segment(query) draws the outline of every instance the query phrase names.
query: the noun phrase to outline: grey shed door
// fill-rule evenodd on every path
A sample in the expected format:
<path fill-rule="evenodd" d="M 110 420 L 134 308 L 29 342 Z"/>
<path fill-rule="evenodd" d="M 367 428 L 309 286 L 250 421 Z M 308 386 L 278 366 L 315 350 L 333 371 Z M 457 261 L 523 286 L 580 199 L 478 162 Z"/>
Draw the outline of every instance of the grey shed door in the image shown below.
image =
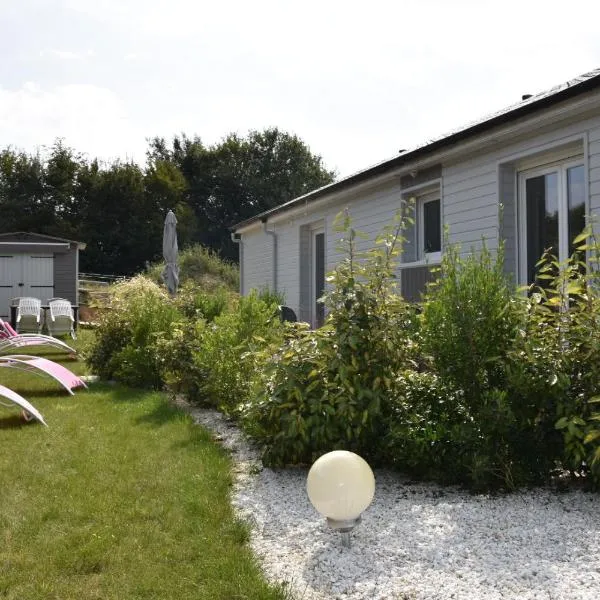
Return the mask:
<path fill-rule="evenodd" d="M 14 254 L 10 255 L 0 255 L 0 318 L 7 319 L 10 315 L 9 303 L 12 298 L 22 296 L 30 296 L 38 298 L 44 303 L 54 295 L 54 258 L 52 254 Z"/>

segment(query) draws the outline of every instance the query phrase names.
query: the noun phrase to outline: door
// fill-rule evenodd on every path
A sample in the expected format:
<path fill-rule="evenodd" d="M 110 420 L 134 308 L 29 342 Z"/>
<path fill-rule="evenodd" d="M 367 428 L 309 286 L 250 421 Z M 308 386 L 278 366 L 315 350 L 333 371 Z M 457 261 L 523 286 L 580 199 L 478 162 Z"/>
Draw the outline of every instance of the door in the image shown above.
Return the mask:
<path fill-rule="evenodd" d="M 54 259 L 53 255 L 41 254 L 29 254 L 27 255 L 22 255 L 22 280 L 18 283 L 24 283 L 20 288 L 24 291 L 18 295 L 39 298 L 44 305 L 50 297 L 51 299 L 54 295 Z"/>
<path fill-rule="evenodd" d="M 43 254 L 18 254 L 14 255 L 0 255 L 0 318 L 7 320 L 10 316 L 10 299 L 21 296 L 30 296 L 38 298 L 44 303 L 54 295 L 54 260 L 53 255 Z"/>
<path fill-rule="evenodd" d="M 20 281 L 21 265 L 20 257 L 13 255 L 0 255 L 0 319 L 9 320 L 10 316 L 10 309 L 9 307 L 10 299 L 19 295 L 19 291 L 18 282 Z"/>
<path fill-rule="evenodd" d="M 544 251 L 548 250 L 558 258 L 559 262 L 567 260 L 574 250 L 572 241 L 585 227 L 585 174 L 583 165 L 579 161 L 521 173 L 519 181 L 520 204 L 519 208 L 520 220 L 519 244 L 520 268 L 520 281 L 528 285 L 536 280 L 536 265 Z"/>
<path fill-rule="evenodd" d="M 323 325 L 325 316 L 325 309 L 324 305 L 320 300 L 325 291 L 325 239 L 324 228 L 320 227 L 312 230 L 311 234 L 311 320 L 313 327 L 317 328 Z"/>

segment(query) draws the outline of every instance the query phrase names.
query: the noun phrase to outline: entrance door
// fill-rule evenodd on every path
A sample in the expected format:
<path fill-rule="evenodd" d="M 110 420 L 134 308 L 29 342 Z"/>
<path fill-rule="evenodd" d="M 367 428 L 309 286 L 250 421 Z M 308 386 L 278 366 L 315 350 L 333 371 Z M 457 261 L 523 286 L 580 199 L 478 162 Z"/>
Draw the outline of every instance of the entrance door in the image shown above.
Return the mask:
<path fill-rule="evenodd" d="M 325 308 L 323 303 L 319 301 L 325 291 L 325 236 L 323 228 L 312 229 L 311 242 L 311 318 L 313 327 L 317 328 L 323 325 L 325 314 Z"/>
<path fill-rule="evenodd" d="M 572 241 L 585 228 L 585 176 L 583 164 L 575 162 L 522 173 L 519 180 L 520 203 L 520 281 L 525 284 L 533 283 L 536 279 L 536 264 L 545 250 L 549 250 L 563 263 L 574 251 Z"/>
<path fill-rule="evenodd" d="M 23 296 L 30 296 L 38 298 L 44 303 L 54 295 L 54 255 L 42 254 L 18 254 L 14 255 L 0 255 L 0 319 L 10 319 L 10 310 L 9 303 L 12 298 Z"/>
<path fill-rule="evenodd" d="M 10 309 L 9 307 L 10 299 L 19 295 L 19 291 L 18 284 L 21 271 L 21 265 L 20 256 L 8 255 L 0 255 L 0 319 L 9 320 L 10 316 Z"/>

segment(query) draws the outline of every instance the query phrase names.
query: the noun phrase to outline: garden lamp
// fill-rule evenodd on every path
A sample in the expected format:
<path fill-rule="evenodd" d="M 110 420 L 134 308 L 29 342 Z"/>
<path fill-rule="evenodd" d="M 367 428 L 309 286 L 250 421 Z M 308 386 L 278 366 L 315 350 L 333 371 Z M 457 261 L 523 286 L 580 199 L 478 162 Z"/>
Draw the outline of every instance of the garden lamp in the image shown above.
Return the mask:
<path fill-rule="evenodd" d="M 346 547 L 350 545 L 350 531 L 360 522 L 362 512 L 369 506 L 373 499 L 375 490 L 375 480 L 372 470 L 366 461 L 355 453 L 342 450 L 336 450 L 323 455 L 314 462 L 308 474 L 307 483 L 307 493 L 312 504 L 319 513 L 326 517 L 329 525 L 343 534 L 343 542 Z"/>

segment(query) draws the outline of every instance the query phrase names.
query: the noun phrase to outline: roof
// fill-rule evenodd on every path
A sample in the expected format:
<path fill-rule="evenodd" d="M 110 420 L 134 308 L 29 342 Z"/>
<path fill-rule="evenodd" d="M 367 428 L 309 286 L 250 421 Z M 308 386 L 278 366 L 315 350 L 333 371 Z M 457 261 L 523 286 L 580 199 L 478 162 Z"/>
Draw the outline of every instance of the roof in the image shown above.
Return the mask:
<path fill-rule="evenodd" d="M 469 123 L 455 130 L 421 144 L 390 159 L 383 161 L 338 181 L 322 187 L 238 223 L 230 229 L 233 231 L 257 221 L 266 221 L 270 215 L 282 212 L 299 204 L 313 201 L 330 193 L 338 191 L 394 169 L 442 148 L 475 136 L 495 127 L 548 108 L 555 104 L 600 87 L 600 67 L 552 88 L 537 94 L 501 110 Z"/>
<path fill-rule="evenodd" d="M 86 248 L 86 244 L 82 242 L 44 234 L 18 231 L 16 232 L 8 232 L 0 233 L 0 243 L 4 237 L 19 237 L 26 241 L 31 240 L 31 244 L 42 239 L 51 242 L 75 244 L 82 250 Z"/>

